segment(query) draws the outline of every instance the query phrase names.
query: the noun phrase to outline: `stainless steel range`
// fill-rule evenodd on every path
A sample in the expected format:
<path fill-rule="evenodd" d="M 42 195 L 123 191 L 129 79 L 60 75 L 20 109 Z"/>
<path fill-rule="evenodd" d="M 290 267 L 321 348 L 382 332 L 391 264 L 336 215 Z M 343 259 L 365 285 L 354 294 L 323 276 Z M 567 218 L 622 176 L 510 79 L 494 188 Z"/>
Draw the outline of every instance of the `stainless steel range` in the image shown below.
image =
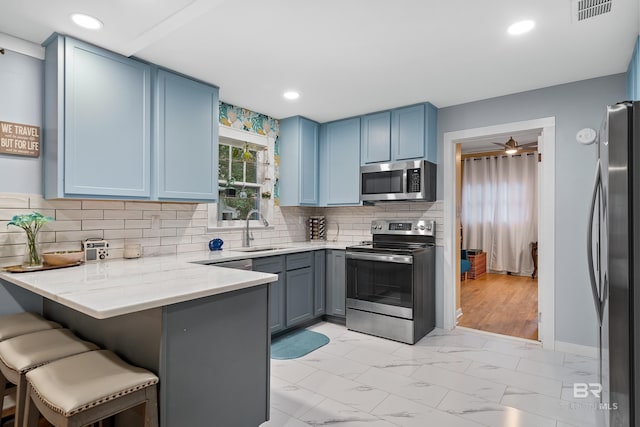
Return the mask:
<path fill-rule="evenodd" d="M 352 330 L 412 344 L 418 341 L 435 327 L 435 222 L 422 220 L 377 220 L 372 222 L 371 229 L 373 236 L 373 243 L 348 247 L 346 253 L 347 284 L 346 315 L 347 328 Z"/>

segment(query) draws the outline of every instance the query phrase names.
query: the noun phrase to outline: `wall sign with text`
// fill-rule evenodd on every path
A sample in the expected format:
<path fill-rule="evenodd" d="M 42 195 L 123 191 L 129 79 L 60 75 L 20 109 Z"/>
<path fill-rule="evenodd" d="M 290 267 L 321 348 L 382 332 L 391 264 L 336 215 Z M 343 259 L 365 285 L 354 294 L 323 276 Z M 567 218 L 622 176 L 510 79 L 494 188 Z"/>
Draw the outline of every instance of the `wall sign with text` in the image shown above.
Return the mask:
<path fill-rule="evenodd" d="M 0 154 L 4 154 L 34 157 L 39 157 L 41 141 L 40 134 L 40 127 L 17 123 L 0 121 Z"/>

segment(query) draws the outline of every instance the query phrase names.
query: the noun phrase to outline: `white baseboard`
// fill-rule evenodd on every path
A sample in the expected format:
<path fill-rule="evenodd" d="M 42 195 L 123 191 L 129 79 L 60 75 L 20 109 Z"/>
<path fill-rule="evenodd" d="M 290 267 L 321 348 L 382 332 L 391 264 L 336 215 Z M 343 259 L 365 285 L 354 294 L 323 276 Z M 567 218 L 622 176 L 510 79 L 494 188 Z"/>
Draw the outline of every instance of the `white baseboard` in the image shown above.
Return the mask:
<path fill-rule="evenodd" d="M 570 343 L 558 341 L 555 341 L 555 351 L 559 351 L 594 358 L 598 358 L 599 354 L 597 347 L 587 346 Z"/>

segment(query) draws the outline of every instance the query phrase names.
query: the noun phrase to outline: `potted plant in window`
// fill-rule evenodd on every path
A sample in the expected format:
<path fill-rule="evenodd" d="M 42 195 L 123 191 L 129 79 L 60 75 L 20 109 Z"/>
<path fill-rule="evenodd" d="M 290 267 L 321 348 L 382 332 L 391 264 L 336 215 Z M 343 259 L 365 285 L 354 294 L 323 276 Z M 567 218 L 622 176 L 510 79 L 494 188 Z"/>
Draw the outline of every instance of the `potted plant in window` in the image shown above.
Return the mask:
<path fill-rule="evenodd" d="M 225 178 L 226 182 L 225 186 L 220 188 L 220 191 L 223 191 L 225 196 L 228 197 L 235 197 L 236 195 L 236 190 L 233 186 L 235 183 L 235 179 L 230 173 L 228 177 L 223 176 L 221 170 L 219 173 L 219 178 L 224 180 Z"/>

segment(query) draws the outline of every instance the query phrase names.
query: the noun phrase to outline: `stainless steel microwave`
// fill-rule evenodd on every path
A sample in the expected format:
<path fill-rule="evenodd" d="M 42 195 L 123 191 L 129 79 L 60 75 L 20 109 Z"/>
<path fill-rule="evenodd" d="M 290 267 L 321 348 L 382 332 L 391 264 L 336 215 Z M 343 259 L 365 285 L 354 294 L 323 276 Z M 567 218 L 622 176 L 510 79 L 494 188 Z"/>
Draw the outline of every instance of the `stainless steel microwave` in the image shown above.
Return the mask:
<path fill-rule="evenodd" d="M 360 167 L 360 201 L 392 201 L 409 200 L 436 201 L 436 164 L 422 160 L 366 165 Z"/>

